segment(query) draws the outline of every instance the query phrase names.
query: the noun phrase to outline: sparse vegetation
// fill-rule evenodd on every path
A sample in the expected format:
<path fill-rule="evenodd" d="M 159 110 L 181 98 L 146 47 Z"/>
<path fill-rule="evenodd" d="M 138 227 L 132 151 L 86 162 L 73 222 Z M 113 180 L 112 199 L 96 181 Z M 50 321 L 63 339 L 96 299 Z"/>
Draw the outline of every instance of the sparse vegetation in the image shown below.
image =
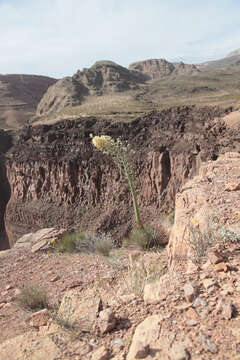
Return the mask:
<path fill-rule="evenodd" d="M 144 226 L 144 228 L 143 229 L 135 228 L 132 230 L 128 238 L 124 239 L 123 243 L 123 247 L 136 248 L 146 251 L 151 250 L 156 250 L 163 247 L 164 246 L 162 245 L 167 243 L 168 235 L 167 233 L 162 226 L 159 226 L 158 230 L 156 231 L 152 228 L 148 226 Z"/>
<path fill-rule="evenodd" d="M 79 232 L 67 234 L 57 241 L 54 245 L 55 250 L 58 252 L 79 252 L 92 253 L 96 252 L 108 257 L 112 248 L 112 239 L 109 234 L 101 233 L 96 234 L 92 232 L 88 231 L 82 231 L 84 232 Z"/>
<path fill-rule="evenodd" d="M 232 243 L 236 243 L 240 240 L 240 236 L 235 232 L 229 229 L 225 226 L 220 226 L 218 216 L 214 217 L 210 219 L 205 230 L 203 232 L 200 228 L 199 224 L 198 219 L 193 219 L 193 224 L 189 225 L 190 239 L 191 246 L 194 250 L 195 256 L 194 261 L 198 264 L 202 262 L 206 255 L 207 250 L 211 247 L 220 242 L 225 243 L 231 242 Z"/>
<path fill-rule="evenodd" d="M 143 250 L 149 250 L 150 248 L 157 247 L 157 237 L 155 232 L 148 227 L 144 227 L 143 229 L 135 228 L 132 230 L 129 236 L 124 242 L 124 246 L 127 247 L 132 247 L 139 248 Z"/>
<path fill-rule="evenodd" d="M 206 253 L 209 247 L 213 246 L 216 242 L 216 234 L 213 230 L 213 229 L 208 226 L 208 228 L 203 232 L 199 229 L 199 224 L 196 224 L 196 226 L 191 225 L 189 226 L 190 238 L 190 243 L 194 251 L 194 257 L 193 259 L 196 264 L 200 264 L 202 262 L 206 255 Z"/>
<path fill-rule="evenodd" d="M 123 283 L 123 288 L 125 288 L 128 293 L 134 293 L 136 296 L 141 297 L 143 296 L 144 288 L 147 283 L 156 281 L 166 272 L 166 268 L 164 262 L 152 263 L 148 264 L 144 261 L 144 257 L 140 256 L 136 261 L 129 265 L 128 273 L 124 276 Z"/>
<path fill-rule="evenodd" d="M 15 302 L 21 307 L 25 309 L 30 310 L 37 311 L 49 307 L 48 299 L 47 296 L 47 292 L 42 288 L 38 286 L 34 285 L 29 285 L 31 286 L 26 286 L 22 288 L 20 294 L 18 294 L 15 298 Z"/>

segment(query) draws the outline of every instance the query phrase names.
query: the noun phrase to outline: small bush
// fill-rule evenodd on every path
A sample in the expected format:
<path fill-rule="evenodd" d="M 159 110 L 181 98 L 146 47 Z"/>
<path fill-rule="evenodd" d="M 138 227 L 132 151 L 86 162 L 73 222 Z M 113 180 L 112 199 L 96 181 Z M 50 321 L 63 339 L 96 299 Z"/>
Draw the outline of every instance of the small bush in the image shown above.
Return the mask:
<path fill-rule="evenodd" d="M 125 247 L 131 246 L 139 248 L 143 250 L 148 250 L 153 248 L 157 248 L 162 245 L 158 243 L 158 238 L 156 232 L 149 228 L 150 227 L 146 227 L 142 229 L 138 228 L 133 229 L 131 233 L 130 234 L 129 238 L 125 239 L 124 244 Z"/>
<path fill-rule="evenodd" d="M 62 238 L 58 240 L 58 241 L 54 246 L 56 251 L 63 252 L 79 252 L 92 253 L 96 252 L 100 253 L 105 256 L 109 256 L 109 254 L 112 248 L 112 239 L 109 234 L 101 233 L 96 234 L 87 231 L 83 231 L 83 232 L 68 234 Z"/>
<path fill-rule="evenodd" d="M 190 235 L 190 242 L 194 250 L 194 259 L 193 259 L 196 264 L 201 264 L 202 260 L 206 255 L 208 248 L 212 246 L 216 243 L 215 233 L 214 232 L 210 230 L 206 230 L 205 232 L 201 232 L 199 228 L 199 226 L 193 227 L 195 226 L 191 226 L 189 227 Z"/>
<path fill-rule="evenodd" d="M 46 291 L 42 288 L 37 286 L 30 285 L 32 286 L 27 286 L 22 289 L 20 294 L 18 294 L 15 298 L 15 302 L 20 306 L 28 310 L 32 310 L 37 311 L 49 307 Z"/>
<path fill-rule="evenodd" d="M 75 251 L 76 245 L 75 247 L 76 239 L 76 234 L 74 233 L 70 233 L 72 234 L 67 234 L 60 239 L 55 243 L 54 242 L 54 247 L 57 252 L 67 252 L 71 253 Z"/>
<path fill-rule="evenodd" d="M 219 235 L 222 242 L 225 243 L 229 242 L 234 243 L 240 242 L 240 235 L 233 231 L 226 228 L 227 227 L 221 226 L 219 229 Z"/>

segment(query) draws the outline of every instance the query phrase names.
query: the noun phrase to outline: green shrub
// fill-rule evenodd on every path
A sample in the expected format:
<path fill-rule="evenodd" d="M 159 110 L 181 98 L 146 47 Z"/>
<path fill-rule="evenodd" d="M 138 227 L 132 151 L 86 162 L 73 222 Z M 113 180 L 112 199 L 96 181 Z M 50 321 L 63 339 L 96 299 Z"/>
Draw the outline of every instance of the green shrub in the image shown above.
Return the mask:
<path fill-rule="evenodd" d="M 22 290 L 21 288 L 21 293 L 16 296 L 15 298 L 15 302 L 20 306 L 28 310 L 33 310 L 35 311 L 50 307 L 49 306 L 46 291 L 42 288 L 37 286 L 31 285 L 29 286 L 25 286 Z"/>
<path fill-rule="evenodd" d="M 109 254 L 112 248 L 112 239 L 109 234 L 101 233 L 96 234 L 88 231 L 84 231 L 82 232 L 74 233 L 66 235 L 60 239 L 54 244 L 54 248 L 59 252 L 79 252 L 92 253 L 96 252 L 100 253 L 105 256 L 109 256 Z"/>
<path fill-rule="evenodd" d="M 57 252 L 69 252 L 71 253 L 75 251 L 75 247 L 76 235 L 75 233 L 71 233 L 65 235 L 60 239 L 54 243 L 54 247 Z"/>

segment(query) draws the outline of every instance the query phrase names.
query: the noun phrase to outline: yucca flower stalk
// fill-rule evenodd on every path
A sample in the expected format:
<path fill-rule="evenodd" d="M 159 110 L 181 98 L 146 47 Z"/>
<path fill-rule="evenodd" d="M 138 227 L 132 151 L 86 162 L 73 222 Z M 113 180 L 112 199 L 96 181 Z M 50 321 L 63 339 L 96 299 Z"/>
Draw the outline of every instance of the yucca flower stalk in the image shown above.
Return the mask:
<path fill-rule="evenodd" d="M 120 169 L 126 176 L 132 198 L 134 210 L 137 226 L 141 229 L 143 229 L 143 225 L 140 217 L 135 188 L 134 185 L 135 174 L 134 173 L 134 167 L 133 156 L 135 153 L 133 149 L 131 149 L 128 143 L 124 144 L 120 138 L 114 140 L 112 137 L 104 135 L 100 136 L 94 136 L 90 135 L 92 138 L 93 145 L 102 152 L 111 156 Z"/>

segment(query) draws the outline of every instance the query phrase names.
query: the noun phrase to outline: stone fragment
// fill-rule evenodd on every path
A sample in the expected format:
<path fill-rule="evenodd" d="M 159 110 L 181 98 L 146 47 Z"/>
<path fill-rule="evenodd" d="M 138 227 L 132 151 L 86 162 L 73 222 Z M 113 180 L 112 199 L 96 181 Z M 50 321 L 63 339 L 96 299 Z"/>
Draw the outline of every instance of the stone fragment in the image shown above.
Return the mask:
<path fill-rule="evenodd" d="M 99 313 L 98 323 L 97 321 L 97 323 L 101 333 L 102 334 L 109 332 L 114 329 L 114 328 L 116 324 L 116 318 L 114 313 L 111 308 L 107 308 Z"/>
<path fill-rule="evenodd" d="M 194 300 L 193 305 L 193 307 L 197 308 L 199 307 L 203 307 L 207 305 L 205 300 L 199 297 L 198 297 Z"/>
<path fill-rule="evenodd" d="M 98 313 L 102 310 L 102 303 L 101 298 L 97 297 L 94 292 L 89 291 L 84 297 L 82 293 L 80 293 L 76 290 L 68 290 L 65 294 L 61 303 L 58 314 L 60 318 L 74 325 L 78 326 L 83 331 L 90 332 L 92 331 L 97 318 Z"/>
<path fill-rule="evenodd" d="M 210 251 L 209 250 L 208 257 L 210 261 L 213 265 L 217 264 L 223 261 L 223 258 L 219 251 L 215 249 L 216 250 Z"/>
<path fill-rule="evenodd" d="M 219 263 L 215 265 L 215 269 L 217 272 L 221 272 L 222 271 L 227 272 L 228 270 L 228 265 L 226 263 L 222 262 L 220 263 Z"/>
<path fill-rule="evenodd" d="M 50 282 L 55 282 L 59 280 L 60 280 L 60 276 L 58 275 L 54 276 L 54 277 L 50 279 Z"/>
<path fill-rule="evenodd" d="M 234 307 L 231 300 L 229 299 L 222 299 L 224 298 L 220 299 L 217 305 L 216 310 L 217 313 L 221 313 L 221 317 L 226 320 L 230 320 L 232 318 L 234 311 Z"/>
<path fill-rule="evenodd" d="M 208 338 L 205 334 L 201 333 L 200 333 L 198 337 L 198 340 L 199 342 L 203 347 L 206 351 L 210 351 L 211 353 L 216 354 L 218 351 L 217 345 Z"/>
<path fill-rule="evenodd" d="M 132 360 L 136 359 L 136 354 L 138 353 L 139 349 L 139 342 L 141 342 L 145 344 L 146 345 L 150 345 L 158 340 L 159 332 L 161 328 L 161 325 L 162 317 L 158 315 L 153 315 L 146 318 L 138 325 L 135 331 L 129 351 L 129 352 L 126 359 L 128 360 Z"/>
<path fill-rule="evenodd" d="M 200 313 L 201 314 L 199 314 L 202 319 L 203 319 L 207 318 L 209 314 L 212 310 L 210 306 L 205 306 Z"/>
<path fill-rule="evenodd" d="M 230 182 L 232 183 L 227 183 L 225 186 L 225 191 L 236 191 L 240 190 L 240 182 Z"/>
<path fill-rule="evenodd" d="M 174 292 L 176 285 L 178 281 L 176 278 L 174 278 L 172 274 L 167 274 L 162 276 L 159 280 L 152 283 L 146 284 L 144 288 L 144 300 L 145 304 L 155 304 L 160 302 L 166 299 L 168 295 Z"/>
<path fill-rule="evenodd" d="M 207 290 L 212 287 L 216 285 L 216 281 L 210 278 L 211 279 L 206 278 L 208 279 L 204 279 L 202 282 L 203 285 L 206 290 Z"/>
<path fill-rule="evenodd" d="M 192 308 L 190 308 L 186 313 L 186 315 L 189 319 L 194 320 L 199 320 L 199 316 L 197 312 Z"/>
<path fill-rule="evenodd" d="M 183 288 L 186 300 L 189 302 L 193 302 L 196 297 L 197 297 L 198 291 L 197 287 L 195 286 L 191 283 L 186 283 Z"/>
<path fill-rule="evenodd" d="M 123 338 L 118 338 L 114 339 L 112 346 L 112 350 L 113 354 L 118 354 L 124 347 L 124 343 L 122 339 Z"/>
<path fill-rule="evenodd" d="M 46 326 L 48 324 L 50 317 L 50 315 L 47 309 L 43 309 L 43 310 L 36 312 L 32 314 L 29 320 L 30 320 L 29 322 L 31 326 L 38 328 L 41 326 Z"/>
<path fill-rule="evenodd" d="M 109 354 L 109 352 L 104 345 L 100 347 L 92 353 L 91 360 L 106 360 L 110 359 Z"/>
<path fill-rule="evenodd" d="M 142 359 L 146 358 L 149 353 L 149 344 L 144 344 L 143 342 L 139 341 L 136 344 L 135 360 L 136 359 Z"/>

